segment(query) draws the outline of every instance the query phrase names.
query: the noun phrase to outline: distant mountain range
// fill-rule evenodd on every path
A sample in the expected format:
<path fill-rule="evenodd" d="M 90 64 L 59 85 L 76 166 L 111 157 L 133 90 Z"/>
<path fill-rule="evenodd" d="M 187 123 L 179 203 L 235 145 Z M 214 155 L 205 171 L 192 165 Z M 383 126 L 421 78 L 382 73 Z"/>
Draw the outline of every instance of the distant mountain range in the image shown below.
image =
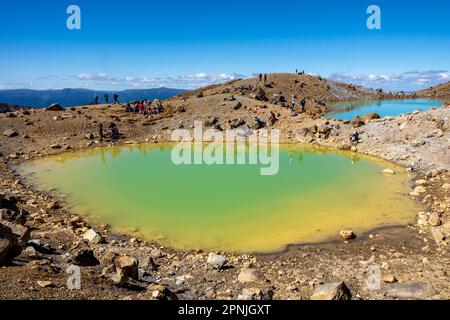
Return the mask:
<path fill-rule="evenodd" d="M 113 93 L 119 94 L 119 102 L 126 102 L 141 99 L 165 99 L 184 92 L 187 90 L 160 87 L 152 89 L 133 89 L 118 91 L 99 91 L 84 89 L 39 90 L 23 89 L 0 90 L 0 103 L 24 106 L 37 107 L 46 107 L 53 103 L 58 103 L 65 107 L 92 104 L 96 95 L 99 97 L 99 103 L 105 103 L 104 96 L 105 92 L 109 94 L 109 102 L 113 103 Z"/>

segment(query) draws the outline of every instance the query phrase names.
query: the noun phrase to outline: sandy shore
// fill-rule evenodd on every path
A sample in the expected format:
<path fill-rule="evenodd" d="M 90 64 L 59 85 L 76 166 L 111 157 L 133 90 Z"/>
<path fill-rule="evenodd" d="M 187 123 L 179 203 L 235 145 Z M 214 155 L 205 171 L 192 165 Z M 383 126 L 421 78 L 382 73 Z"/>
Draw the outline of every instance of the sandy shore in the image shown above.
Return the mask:
<path fill-rule="evenodd" d="M 8 216 L 4 210 L 2 216 L 25 240 L 34 239 L 33 245 L 24 246 L 22 253 L 0 269 L 0 299 L 9 299 L 186 299 L 309 299 L 322 284 L 344 281 L 355 299 L 390 299 L 401 298 L 450 299 L 449 262 L 448 250 L 450 235 L 449 202 L 450 136 L 450 108 L 448 104 L 440 108 L 396 117 L 368 120 L 357 129 L 361 134 L 362 142 L 356 145 L 349 144 L 349 137 L 355 128 L 353 123 L 320 117 L 309 107 L 307 113 L 291 117 L 288 110 L 272 103 L 259 101 L 249 96 L 220 92 L 204 96 L 181 96 L 165 102 L 171 111 L 160 116 L 127 115 L 121 106 L 90 106 L 67 109 L 63 111 L 29 110 L 0 115 L 0 160 L 1 184 L 0 195 L 2 207 L 10 209 Z M 266 117 L 271 109 L 279 115 L 275 128 L 281 129 L 283 143 L 310 143 L 363 153 L 388 160 L 407 168 L 416 174 L 410 194 L 426 207 L 426 212 L 417 213 L 417 224 L 378 229 L 365 234 L 358 234 L 356 240 L 340 241 L 338 233 L 334 242 L 290 246 L 285 252 L 262 255 L 219 253 L 228 260 L 224 266 L 221 257 L 211 256 L 208 262 L 208 253 L 200 250 L 184 252 L 161 247 L 151 241 L 112 233 L 106 225 L 92 225 L 68 212 L 49 196 L 36 191 L 24 183 L 13 169 L 17 163 L 53 154 L 127 143 L 157 143 L 169 140 L 171 129 L 191 127 L 195 119 L 207 123 L 212 116 L 225 129 L 238 118 L 250 123 L 254 116 Z M 105 128 L 114 120 L 123 136 L 119 141 L 99 140 L 97 127 L 101 122 Z M 81 290 L 68 290 L 66 267 L 74 263 L 81 265 Z M 372 264 L 379 267 L 383 277 L 380 288 L 372 289 L 366 284 Z M 93 227 L 96 234 L 85 235 Z M 239 101 L 242 107 L 235 108 Z"/>

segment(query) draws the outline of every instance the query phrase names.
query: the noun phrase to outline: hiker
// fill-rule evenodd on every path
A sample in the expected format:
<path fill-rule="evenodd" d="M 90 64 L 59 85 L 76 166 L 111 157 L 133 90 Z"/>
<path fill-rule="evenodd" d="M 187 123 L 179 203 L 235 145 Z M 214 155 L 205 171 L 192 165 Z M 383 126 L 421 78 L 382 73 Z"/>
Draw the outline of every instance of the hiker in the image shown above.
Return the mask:
<path fill-rule="evenodd" d="M 256 129 L 259 129 L 265 126 L 265 123 L 258 117 L 256 115 L 254 121 L 256 125 Z"/>
<path fill-rule="evenodd" d="M 263 81 L 262 80 L 263 75 L 261 74 L 259 74 L 259 81 Z"/>
<path fill-rule="evenodd" d="M 99 99 L 98 95 L 95 95 L 94 100 L 96 106 L 98 103 L 98 97 Z"/>
<path fill-rule="evenodd" d="M 100 141 L 103 141 L 103 124 L 100 124 L 99 127 L 99 137 Z"/>
<path fill-rule="evenodd" d="M 295 74 L 298 74 L 298 69 L 296 69 L 295 72 Z"/>
<path fill-rule="evenodd" d="M 272 110 L 270 113 L 269 121 L 272 126 L 273 126 L 278 119 L 277 119 L 275 114 Z"/>
<path fill-rule="evenodd" d="M 114 93 L 113 97 L 115 105 L 116 104 L 120 103 L 118 101 L 118 99 L 119 97 L 117 93 Z"/>
<path fill-rule="evenodd" d="M 162 112 L 163 108 L 162 104 L 160 100 L 158 100 L 156 106 L 156 113 L 158 114 Z"/>
<path fill-rule="evenodd" d="M 117 126 L 113 122 L 109 124 L 111 139 L 115 140 L 118 139 L 119 139 L 119 132 Z"/>
<path fill-rule="evenodd" d="M 125 109 L 125 112 L 129 113 L 129 112 L 133 111 L 132 110 L 131 106 L 129 102 L 128 101 Z"/>
<path fill-rule="evenodd" d="M 294 93 L 291 97 L 291 110 L 294 111 L 295 107 L 295 97 Z"/>
<path fill-rule="evenodd" d="M 266 83 L 267 79 L 267 74 L 264 74 L 264 83 Z"/>
<path fill-rule="evenodd" d="M 301 107 L 301 112 L 304 113 L 306 111 L 305 106 L 306 102 L 305 99 L 302 99 L 300 103 Z"/>
<path fill-rule="evenodd" d="M 106 92 L 104 96 L 106 104 L 108 104 L 108 101 L 109 97 L 107 93 Z"/>
<path fill-rule="evenodd" d="M 355 130 L 353 134 L 351 135 L 350 140 L 353 143 L 358 143 L 360 139 L 359 134 L 356 130 Z"/>

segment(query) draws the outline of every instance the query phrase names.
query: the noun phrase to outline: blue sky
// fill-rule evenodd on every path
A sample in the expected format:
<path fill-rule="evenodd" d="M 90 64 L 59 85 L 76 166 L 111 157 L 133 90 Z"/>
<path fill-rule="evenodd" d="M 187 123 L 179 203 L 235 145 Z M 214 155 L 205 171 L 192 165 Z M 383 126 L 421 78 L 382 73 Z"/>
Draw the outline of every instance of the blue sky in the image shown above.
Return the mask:
<path fill-rule="evenodd" d="M 448 17 L 450 0 L 340 0 L 290 1 L 242 0 L 212 1 L 162 0 L 94 1 L 90 0 L 28 1 L 17 0 L 0 2 L 0 88 L 34 88 L 39 89 L 73 87 L 116 90 L 128 88 L 144 88 L 164 86 L 190 88 L 263 72 L 292 72 L 296 69 L 337 79 L 377 87 L 411 90 L 450 80 L 450 26 Z M 367 7 L 376 3 L 381 9 L 381 30 L 370 30 L 366 27 Z M 81 8 L 81 30 L 68 30 L 66 26 L 67 7 L 74 4 Z"/>

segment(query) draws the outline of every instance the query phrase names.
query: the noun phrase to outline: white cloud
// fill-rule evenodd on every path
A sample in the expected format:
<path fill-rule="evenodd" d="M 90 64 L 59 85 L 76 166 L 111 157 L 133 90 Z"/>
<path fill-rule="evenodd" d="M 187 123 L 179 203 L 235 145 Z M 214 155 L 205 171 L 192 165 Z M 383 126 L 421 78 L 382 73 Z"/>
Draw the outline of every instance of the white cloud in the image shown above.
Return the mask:
<path fill-rule="evenodd" d="M 87 80 L 104 81 L 109 80 L 107 74 L 103 73 L 92 74 L 90 73 L 82 73 L 77 76 L 77 78 L 80 80 Z"/>
<path fill-rule="evenodd" d="M 434 70 L 422 71 L 412 70 L 406 72 L 388 75 L 377 75 L 373 74 L 367 75 L 350 75 L 338 74 L 338 73 L 330 75 L 330 78 L 336 81 L 352 83 L 368 87 L 373 87 L 382 88 L 390 90 L 415 90 L 436 85 L 450 80 L 449 74 L 447 70 Z"/>
<path fill-rule="evenodd" d="M 159 77 L 146 76 L 141 78 L 132 76 L 127 76 L 123 78 L 117 77 L 111 77 L 103 73 L 94 74 L 92 73 L 81 73 L 74 78 L 83 82 L 91 81 L 94 82 L 103 82 L 102 86 L 107 84 L 114 85 L 121 85 L 124 87 L 142 88 L 155 87 L 168 87 L 192 89 L 216 83 L 220 83 L 233 80 L 244 77 L 245 76 L 235 73 L 221 73 L 217 75 L 211 75 L 204 72 L 198 72 L 198 73 L 175 76 L 157 76 Z"/>

